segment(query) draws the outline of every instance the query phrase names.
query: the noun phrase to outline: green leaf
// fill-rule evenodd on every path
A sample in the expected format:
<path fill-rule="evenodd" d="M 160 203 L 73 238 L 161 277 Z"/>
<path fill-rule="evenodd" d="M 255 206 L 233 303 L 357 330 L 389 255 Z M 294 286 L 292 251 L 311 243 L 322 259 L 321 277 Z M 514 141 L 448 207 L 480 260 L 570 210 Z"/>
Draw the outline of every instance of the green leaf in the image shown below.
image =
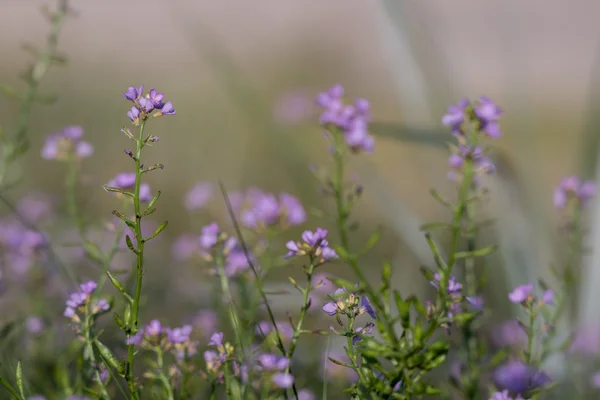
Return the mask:
<path fill-rule="evenodd" d="M 421 231 L 431 231 L 440 229 L 447 230 L 451 230 L 453 229 L 453 225 L 445 223 L 432 222 L 434 223 L 429 223 L 423 224 L 420 228 Z"/>
<path fill-rule="evenodd" d="M 113 317 L 115 321 L 119 327 L 119 328 L 124 329 L 125 329 L 126 325 L 125 324 L 117 312 L 114 312 L 113 315 Z"/>
<path fill-rule="evenodd" d="M 16 376 L 17 386 L 19 390 L 21 397 L 25 398 L 24 388 L 23 377 L 22 366 L 21 361 L 18 361 L 17 367 L 16 370 Z"/>
<path fill-rule="evenodd" d="M 429 269 L 429 268 L 425 266 L 421 266 L 420 269 L 421 274 L 423 275 L 428 282 L 431 282 L 435 280 L 434 273 L 434 272 Z"/>
<path fill-rule="evenodd" d="M 344 363 L 333 358 L 329 357 L 328 359 L 335 364 L 341 366 L 348 368 L 353 369 L 352 365 Z"/>
<path fill-rule="evenodd" d="M 410 303 L 403 300 L 401 295 L 398 290 L 394 290 L 394 296 L 396 304 L 396 307 L 399 313 L 401 320 L 401 324 L 403 329 L 408 329 L 410 326 Z"/>
<path fill-rule="evenodd" d="M 168 224 L 168 221 L 166 221 L 161 224 L 161 225 L 158 226 L 152 235 L 148 237 L 143 239 L 144 242 L 146 242 L 154 238 L 158 235 L 165 229 Z"/>
<path fill-rule="evenodd" d="M 130 220 L 122 214 L 116 210 L 113 210 L 113 214 L 127 224 L 127 226 L 131 228 L 133 231 L 135 228 L 135 222 Z"/>
<path fill-rule="evenodd" d="M 430 233 L 425 233 L 425 237 L 430 248 L 434 256 L 434 258 L 438 267 L 439 268 L 443 270 L 447 270 L 448 268 L 445 262 L 442 258 L 439 250 L 437 246 L 433 240 Z"/>
<path fill-rule="evenodd" d="M 144 216 L 150 209 L 152 209 L 159 198 L 161 194 L 161 191 L 158 191 L 148 204 L 144 212 Z"/>
<path fill-rule="evenodd" d="M 88 240 L 84 240 L 82 245 L 84 249 L 87 256 L 94 261 L 100 262 L 104 262 L 104 256 L 101 251 L 98 245 L 95 243 Z"/>
<path fill-rule="evenodd" d="M 494 252 L 498 247 L 497 245 L 493 245 L 493 246 L 486 247 L 481 249 L 479 249 L 472 251 L 462 252 L 458 252 L 455 254 L 455 258 L 457 259 L 482 257 L 490 254 Z"/>
<path fill-rule="evenodd" d="M 431 188 L 430 193 L 434 199 L 444 206 L 448 208 L 452 208 L 452 204 L 447 200 L 442 197 L 437 190 Z"/>
<path fill-rule="evenodd" d="M 106 273 L 109 278 L 111 282 L 119 292 L 123 294 L 123 296 L 127 299 L 130 304 L 133 304 L 133 299 L 127 292 L 124 287 L 120 282 L 111 272 L 107 270 Z"/>
<path fill-rule="evenodd" d="M 112 192 L 122 194 L 133 198 L 134 196 L 134 194 L 130 192 L 128 192 L 120 188 L 111 187 L 106 185 L 103 185 L 103 188 L 108 192 Z"/>
<path fill-rule="evenodd" d="M 107 346 L 102 343 L 97 339 L 92 342 L 94 346 L 102 358 L 105 364 L 113 368 L 118 370 L 120 366 L 120 362 L 117 358 Z"/>
<path fill-rule="evenodd" d="M 129 235 L 126 234 L 125 236 L 125 240 L 128 247 L 134 254 L 138 255 L 139 253 L 138 251 L 133 244 L 131 239 Z"/>
<path fill-rule="evenodd" d="M 25 400 L 25 398 L 18 393 L 16 389 L 7 381 L 1 376 L 0 377 L 0 384 L 4 386 L 12 395 L 15 399 L 20 400 Z"/>

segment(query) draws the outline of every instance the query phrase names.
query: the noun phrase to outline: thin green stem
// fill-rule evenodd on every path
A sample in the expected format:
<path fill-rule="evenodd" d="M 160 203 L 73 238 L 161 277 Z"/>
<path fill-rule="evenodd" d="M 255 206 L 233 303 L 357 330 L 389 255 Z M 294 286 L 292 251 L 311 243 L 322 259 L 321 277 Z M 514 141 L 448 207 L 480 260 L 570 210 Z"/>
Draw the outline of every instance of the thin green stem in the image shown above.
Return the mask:
<path fill-rule="evenodd" d="M 307 282 L 303 292 L 303 299 L 300 314 L 294 330 L 290 346 L 288 351 L 287 358 L 291 361 L 295 351 L 297 344 L 299 338 L 301 333 L 302 327 L 307 311 L 309 307 L 309 295 L 312 288 L 312 279 L 315 267 L 315 260 L 313 256 L 311 256 L 310 261 L 310 265 L 306 270 Z M 287 370 L 289 373 L 289 365 Z"/>
<path fill-rule="evenodd" d="M 337 214 L 336 222 L 342 248 L 349 253 L 350 246 L 347 225 L 349 214 L 344 189 L 344 179 L 345 175 L 344 168 L 344 146 L 342 134 L 336 131 L 331 132 L 333 137 L 335 153 L 334 152 L 335 172 L 333 181 L 335 202 Z M 355 257 L 350 257 L 346 261 L 351 267 L 358 280 L 364 285 L 364 290 L 377 311 L 379 316 L 384 324 L 388 338 L 396 346 L 400 345 L 397 337 L 392 323 L 385 312 L 385 308 L 379 296 L 366 278 L 360 267 Z"/>
<path fill-rule="evenodd" d="M 228 311 L 231 324 L 235 334 L 238 345 L 240 348 L 240 354 L 243 358 L 244 352 L 243 335 L 241 331 L 241 325 L 235 309 L 233 297 L 230 290 L 228 277 L 225 273 L 224 262 L 223 256 L 219 253 L 216 257 L 217 271 L 220 279 L 221 289 L 223 294 L 227 300 Z"/>
<path fill-rule="evenodd" d="M 139 129 L 139 135 L 136 141 L 135 165 L 136 173 L 136 177 L 133 202 L 134 202 L 135 223 L 134 232 L 136 243 L 137 262 L 136 267 L 137 272 L 135 294 L 129 321 L 128 321 L 131 331 L 128 336 L 129 338 L 138 331 L 138 326 L 139 310 L 144 269 L 144 244 L 141 221 L 142 219 L 142 214 L 140 196 L 141 179 L 142 175 L 141 160 L 141 155 L 144 144 L 144 138 L 143 134 L 145 123 L 143 120 Z M 132 400 L 138 400 L 139 398 L 134 377 L 134 359 L 135 353 L 134 344 L 128 344 L 128 358 L 126 378 L 129 387 L 130 395 Z"/>
<path fill-rule="evenodd" d="M 534 329 L 535 319 L 536 313 L 534 309 L 533 305 L 529 305 L 528 312 L 529 316 L 528 335 L 527 354 L 526 359 L 526 363 L 529 364 L 532 362 L 533 356 L 534 338 L 535 334 Z"/>
<path fill-rule="evenodd" d="M 155 351 L 157 358 L 157 367 L 160 372 L 159 378 L 164 388 L 167 392 L 168 400 L 174 400 L 174 393 L 173 388 L 163 370 L 163 352 L 161 346 L 156 346 Z"/>
<path fill-rule="evenodd" d="M 109 400 L 110 398 L 105 385 L 101 378 L 92 343 L 92 325 L 93 327 L 92 321 L 93 317 L 91 312 L 92 302 L 90 301 L 86 308 L 84 331 L 84 335 L 85 341 L 86 351 L 89 357 L 88 361 L 90 362 L 91 366 L 94 370 L 94 377 L 98 385 L 99 385 L 102 396 L 101 400 Z"/>
<path fill-rule="evenodd" d="M 68 169 L 66 179 L 67 203 L 68 214 L 77 229 L 81 239 L 84 240 L 86 235 L 85 221 L 79 211 L 77 200 L 77 186 L 79 171 L 79 161 L 74 151 L 70 151 L 68 155 Z"/>

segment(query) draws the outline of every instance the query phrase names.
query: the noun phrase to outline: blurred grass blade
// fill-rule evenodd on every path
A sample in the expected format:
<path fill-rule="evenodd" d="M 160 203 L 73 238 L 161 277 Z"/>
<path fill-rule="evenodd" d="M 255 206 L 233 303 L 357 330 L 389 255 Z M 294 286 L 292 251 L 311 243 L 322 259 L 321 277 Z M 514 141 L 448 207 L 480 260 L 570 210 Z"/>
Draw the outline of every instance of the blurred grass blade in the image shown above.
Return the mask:
<path fill-rule="evenodd" d="M 452 81 L 449 76 L 449 67 L 441 50 L 434 39 L 431 26 L 423 15 L 427 14 L 418 8 L 423 6 L 417 2 L 402 2 L 395 0 L 381 0 L 382 21 L 378 25 L 381 30 L 381 39 L 386 49 L 391 71 L 394 71 L 394 77 L 398 83 L 398 97 L 406 96 L 403 100 L 407 104 L 421 109 L 413 110 L 420 114 L 425 109 L 429 119 L 441 115 L 446 106 L 454 102 L 449 85 Z"/>
<path fill-rule="evenodd" d="M 447 144 L 451 138 L 449 134 L 428 129 L 408 126 L 402 124 L 390 123 L 374 122 L 369 124 L 369 131 L 379 137 L 388 138 L 402 142 L 428 146 L 431 147 L 443 149 L 447 149 Z"/>

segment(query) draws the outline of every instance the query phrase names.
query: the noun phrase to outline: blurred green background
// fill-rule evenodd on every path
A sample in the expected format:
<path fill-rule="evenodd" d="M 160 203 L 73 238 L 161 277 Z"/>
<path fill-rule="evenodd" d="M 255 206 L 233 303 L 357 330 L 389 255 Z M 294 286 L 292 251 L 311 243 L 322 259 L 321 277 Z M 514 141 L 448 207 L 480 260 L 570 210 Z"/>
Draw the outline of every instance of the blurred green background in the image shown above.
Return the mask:
<path fill-rule="evenodd" d="M 484 205 L 484 213 L 499 220 L 482 238 L 482 242 L 498 241 L 502 250 L 487 261 L 490 300 L 501 317 L 509 313 L 505 292 L 510 287 L 547 273 L 550 262 L 560 255 L 555 227 L 558 221 L 551 202 L 552 189 L 565 174 L 594 178 L 598 146 L 597 89 L 600 3 L 589 0 L 577 2 L 515 1 L 492 2 L 439 0 L 424 2 L 337 0 L 274 1 L 106 0 L 100 2 L 72 1 L 77 16 L 68 19 L 58 47 L 68 58 L 68 65 L 52 69 L 41 90 L 58 95 L 58 101 L 50 106 L 35 106 L 30 125 L 31 150 L 19 163 L 23 184 L 11 197 L 34 190 L 61 195 L 64 185 L 64 165 L 43 161 L 39 155 L 45 136 L 67 125 L 82 125 L 96 154 L 85 162 L 80 196 L 88 213 L 105 220 L 118 203 L 100 187 L 113 176 L 132 167 L 122 150 L 131 143 L 120 133 L 129 104 L 120 95 L 129 86 L 143 83 L 164 92 L 177 109 L 177 116 L 153 121 L 149 128 L 161 141 L 145 155 L 148 163 L 165 163 L 165 170 L 147 176 L 152 188 L 163 192 L 154 220 L 168 219 L 170 224 L 153 253 L 148 269 L 148 301 L 174 311 L 176 305 L 200 306 L 209 286 L 196 269 L 179 266 L 172 261 L 170 245 L 182 232 L 195 232 L 214 215 L 226 216 L 218 193 L 205 214 L 189 215 L 182 206 L 185 193 L 199 180 L 222 181 L 230 191 L 259 186 L 271 192 L 287 191 L 301 198 L 307 208 L 331 209 L 331 204 L 317 194 L 318 184 L 307 167 L 311 164 L 327 165 L 327 142 L 322 138 L 312 98 L 335 82 L 343 84 L 349 97 L 367 97 L 372 103 L 376 152 L 354 158 L 350 168 L 365 185 L 365 196 L 355 216 L 363 225 L 354 241 L 365 240 L 376 227 L 383 227 L 385 238 L 365 263 L 377 278 L 383 259 L 394 261 L 396 285 L 406 292 L 425 292 L 428 287 L 417 267 L 433 263 L 418 225 L 450 217 L 428 194 L 432 186 L 452 198 L 454 186 L 446 180 L 446 154 L 444 143 L 452 139 L 439 121 L 447 106 L 466 96 L 488 95 L 506 111 L 501 123 L 505 136 L 493 146 L 499 175 L 490 182 L 491 200 Z M 17 77 L 31 57 L 20 48 L 24 42 L 41 46 L 49 27 L 39 11 L 44 1 L 2 0 L 0 16 L 2 57 L 0 82 L 21 88 Z M 0 121 L 7 132 L 16 127 L 17 103 L 1 98 Z M 343 266 L 333 266 L 331 272 L 348 275 Z M 305 227 L 324 224 L 316 216 Z M 279 276 L 298 275 L 299 271 L 285 270 Z M 295 298 L 280 302 L 283 311 Z M 169 313 L 175 325 L 179 312 Z M 582 287 L 583 297 L 591 291 Z"/>

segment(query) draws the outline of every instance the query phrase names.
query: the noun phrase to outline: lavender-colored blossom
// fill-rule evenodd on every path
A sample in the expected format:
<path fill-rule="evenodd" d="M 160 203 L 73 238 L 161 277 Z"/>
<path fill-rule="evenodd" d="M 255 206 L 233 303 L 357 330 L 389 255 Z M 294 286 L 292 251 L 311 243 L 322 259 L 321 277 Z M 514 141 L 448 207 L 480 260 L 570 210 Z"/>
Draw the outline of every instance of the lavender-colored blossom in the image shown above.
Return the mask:
<path fill-rule="evenodd" d="M 94 313 L 103 312 L 103 311 L 107 311 L 110 309 L 110 305 L 107 300 L 103 299 L 99 299 L 94 305 L 93 310 L 94 308 Z"/>
<path fill-rule="evenodd" d="M 88 281 L 86 282 L 81 284 L 80 286 L 81 292 L 87 295 L 90 295 L 96 290 L 97 286 L 96 282 L 92 281 Z"/>
<path fill-rule="evenodd" d="M 368 152 L 372 152 L 374 148 L 374 137 L 368 133 L 368 122 L 370 118 L 369 111 L 370 106 L 367 100 L 360 98 L 355 101 L 354 105 L 345 105 L 343 101 L 344 88 L 340 85 L 336 85 L 324 92 L 319 94 L 316 101 L 319 106 L 323 108 L 320 120 L 322 125 L 334 125 L 343 133 L 346 144 L 355 152 L 363 151 Z"/>
<path fill-rule="evenodd" d="M 71 153 L 80 158 L 85 158 L 91 156 L 93 153 L 93 148 L 90 143 L 81 140 L 83 133 L 83 128 L 79 126 L 67 126 L 62 130 L 48 136 L 41 151 L 42 158 L 49 160 L 66 160 L 69 158 L 69 154 Z"/>
<path fill-rule="evenodd" d="M 175 108 L 174 110 L 173 104 L 169 101 L 164 104 L 164 105 L 156 115 L 175 115 L 176 113 Z"/>
<path fill-rule="evenodd" d="M 461 127 L 465 119 L 465 111 L 469 104 L 469 100 L 465 98 L 460 101 L 458 105 L 453 105 L 448 107 L 447 113 L 442 117 L 442 123 L 446 126 L 451 128 L 453 134 L 462 134 Z"/>
<path fill-rule="evenodd" d="M 289 225 L 294 226 L 299 225 L 305 222 L 307 218 L 306 213 L 301 203 L 297 198 L 290 194 L 286 193 L 281 193 L 279 197 L 280 205 Z"/>
<path fill-rule="evenodd" d="M 353 345 L 357 345 L 355 344 L 362 339 L 362 336 L 369 335 L 371 336 L 374 325 L 372 322 L 368 322 L 364 327 L 357 327 L 355 331 L 357 334 L 353 336 L 352 341 Z"/>
<path fill-rule="evenodd" d="M 322 310 L 329 315 L 332 316 L 336 315 L 338 311 L 338 307 L 336 303 L 334 302 L 328 302 L 323 305 Z"/>
<path fill-rule="evenodd" d="M 127 113 L 127 117 L 135 124 L 139 123 L 140 111 L 136 106 L 132 106 L 128 112 Z"/>
<path fill-rule="evenodd" d="M 180 344 L 189 341 L 192 329 L 192 325 L 184 325 L 183 327 L 173 328 L 166 328 L 167 336 L 168 340 L 173 344 Z"/>
<path fill-rule="evenodd" d="M 376 319 L 376 315 L 374 310 L 370 303 L 370 302 L 366 296 L 362 296 L 361 299 L 361 305 L 371 317 L 371 318 Z"/>
<path fill-rule="evenodd" d="M 326 239 L 328 231 L 317 227 L 316 231 L 304 231 L 302 235 L 302 242 L 298 242 L 290 241 L 286 243 L 286 248 L 289 250 L 285 257 L 287 258 L 297 256 L 309 255 L 318 258 L 320 263 L 323 263 L 338 258 L 337 254 L 333 249 L 329 247 L 328 241 Z"/>
<path fill-rule="evenodd" d="M 518 286 L 512 291 L 507 295 L 510 301 L 516 304 L 522 303 L 529 298 L 534 288 L 533 284 L 526 284 Z"/>
<path fill-rule="evenodd" d="M 554 208 L 561 209 L 565 208 L 569 199 L 575 199 L 584 207 L 588 205 L 591 199 L 595 196 L 596 190 L 596 184 L 592 181 L 587 181 L 581 182 L 576 176 L 570 176 L 563 179 L 555 190 L 553 197 Z"/>
<path fill-rule="evenodd" d="M 206 250 L 212 249 L 218 242 L 221 231 L 217 223 L 212 223 L 207 225 L 202 228 L 200 237 L 199 238 L 199 243 L 202 248 Z"/>
<path fill-rule="evenodd" d="M 525 400 L 519 394 L 518 396 L 514 398 L 510 396 L 509 390 L 505 390 L 501 392 L 495 392 L 489 400 Z"/>
<path fill-rule="evenodd" d="M 156 89 L 151 89 L 148 94 L 148 99 L 153 103 L 154 107 L 158 109 L 162 109 L 164 105 L 165 104 L 161 101 L 164 99 L 164 94 L 162 93 L 157 92 Z"/>
<path fill-rule="evenodd" d="M 163 331 L 163 328 L 159 320 L 152 320 L 145 328 L 145 332 L 146 336 L 153 337 L 157 337 L 161 335 Z M 191 333 L 191 326 L 189 329 Z M 171 340 L 172 341 L 170 337 L 169 340 Z"/>
<path fill-rule="evenodd" d="M 210 340 L 208 344 L 210 346 L 221 347 L 223 344 L 223 340 L 224 336 L 223 332 L 216 332 L 212 334 Z"/>
<path fill-rule="evenodd" d="M 554 304 L 554 294 L 553 290 L 549 289 L 543 292 L 542 299 L 543 303 L 550 304 Z"/>
<path fill-rule="evenodd" d="M 134 87 L 130 87 L 128 88 L 126 93 L 123 93 L 123 96 L 128 100 L 134 102 L 140 98 L 143 94 L 143 90 L 144 86 L 143 84 L 138 88 Z"/>
<path fill-rule="evenodd" d="M 274 374 L 272 379 L 275 384 L 279 387 L 283 389 L 287 389 L 293 386 L 294 378 L 291 374 L 287 373 L 283 373 L 281 372 L 279 373 Z"/>
<path fill-rule="evenodd" d="M 306 389 L 303 389 L 298 392 L 298 400 L 316 400 L 316 398 L 314 394 L 310 391 Z"/>
<path fill-rule="evenodd" d="M 42 319 L 36 316 L 31 316 L 26 319 L 25 324 L 27 331 L 32 334 L 38 334 L 42 332 L 44 328 L 44 323 Z"/>
<path fill-rule="evenodd" d="M 462 284 L 458 282 L 454 276 L 450 276 L 448 280 L 448 294 L 453 295 L 460 294 L 460 293 L 462 289 Z M 437 289 L 438 288 L 439 288 L 440 281 L 440 277 L 439 273 L 435 273 L 434 276 L 434 280 L 429 283 Z"/>
<path fill-rule="evenodd" d="M 552 381 L 547 374 L 542 371 L 529 366 L 518 360 L 512 360 L 503 364 L 496 369 L 493 376 L 494 382 L 497 387 L 502 390 L 507 390 L 512 393 L 523 394 L 535 389 L 545 386 Z"/>
<path fill-rule="evenodd" d="M 484 304 L 484 300 L 482 296 L 477 296 L 473 297 L 467 296 L 466 299 L 471 305 L 472 309 L 475 311 L 479 311 L 483 310 Z"/>
<path fill-rule="evenodd" d="M 201 209 L 208 202 L 212 196 L 213 192 L 213 185 L 209 182 L 199 182 L 186 194 L 185 201 L 185 205 L 188 210 L 193 211 Z"/>

